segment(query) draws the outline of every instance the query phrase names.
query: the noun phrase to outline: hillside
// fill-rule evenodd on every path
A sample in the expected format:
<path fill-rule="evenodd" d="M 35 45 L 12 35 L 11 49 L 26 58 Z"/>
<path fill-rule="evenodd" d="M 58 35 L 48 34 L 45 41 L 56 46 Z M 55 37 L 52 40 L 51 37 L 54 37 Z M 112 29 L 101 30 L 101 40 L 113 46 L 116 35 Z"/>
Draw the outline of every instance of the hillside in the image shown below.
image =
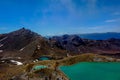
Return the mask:
<path fill-rule="evenodd" d="M 42 37 L 41 36 L 34 32 L 33 32 L 30 30 L 23 28 L 21 29 L 20 29 L 16 31 L 11 32 L 6 34 L 1 34 L 0 37 L 0 45 L 2 45 L 0 48 L 0 50 L 6 50 L 4 51 L 15 50 L 19 50 L 28 44 L 33 41 L 38 37 Z"/>
<path fill-rule="evenodd" d="M 28 29 L 23 28 L 6 34 L 0 34 L 0 51 L 1 55 L 0 56 L 1 58 L 14 57 L 20 57 L 24 59 L 24 60 L 29 59 L 27 60 L 32 59 L 39 58 L 41 56 L 48 56 L 52 58 L 63 58 L 67 56 L 68 55 L 77 55 L 83 53 L 92 53 L 99 54 L 107 56 L 110 56 L 118 58 L 120 57 L 119 52 L 120 54 L 120 39 L 110 38 L 112 39 L 102 40 L 97 40 L 85 39 L 80 37 L 76 35 L 68 35 L 58 36 L 54 36 L 48 39 L 48 38 L 43 37 L 40 35 Z"/>
<path fill-rule="evenodd" d="M 56 46 L 62 49 L 64 49 L 68 51 L 69 54 L 70 52 L 75 53 L 72 55 L 76 54 L 85 53 L 89 53 L 104 54 L 119 54 L 120 52 L 120 39 L 110 38 L 112 39 L 102 40 L 93 40 L 80 38 L 79 36 L 75 35 L 65 35 L 61 36 L 55 36 L 51 38 L 50 39 L 51 43 Z"/>
<path fill-rule="evenodd" d="M 0 54 L 1 52 L 0 58 L 2 59 L 1 62 L 4 59 L 9 59 L 7 60 L 15 59 L 19 57 L 20 57 L 22 61 L 27 61 L 38 58 L 41 56 L 45 55 L 56 58 L 56 55 L 58 59 L 59 58 L 66 56 L 66 51 L 57 47 L 52 47 L 52 46 L 49 40 L 34 32 L 28 29 L 22 28 L 21 29 L 5 34 L 0 34 Z M 38 45 L 41 48 L 39 49 L 38 50 Z"/>
<path fill-rule="evenodd" d="M 67 57 L 63 59 L 59 60 L 48 60 L 44 61 L 32 62 L 21 66 L 11 65 L 9 66 L 8 64 L 4 65 L 0 65 L 1 70 L 0 71 L 0 78 L 3 80 L 28 80 L 28 76 L 30 80 L 38 80 L 42 79 L 43 80 L 47 77 L 49 78 L 49 76 L 52 76 L 52 80 L 57 80 L 53 78 L 60 76 L 59 77 L 67 78 L 66 77 L 62 72 L 61 74 L 61 71 L 59 69 L 60 66 L 65 65 L 70 65 L 75 64 L 79 62 L 86 62 L 84 61 L 89 62 L 114 62 L 119 61 L 119 59 L 115 59 L 115 58 L 108 57 L 97 55 L 91 53 L 89 54 L 85 54 L 74 56 Z M 34 70 L 32 69 L 36 66 L 40 66 L 41 65 L 47 66 L 47 68 L 43 69 Z M 54 73 L 58 74 L 58 76 L 54 76 Z M 67 79 L 62 79 L 65 80 L 69 80 Z M 3 71 L 5 70 L 6 72 Z"/>

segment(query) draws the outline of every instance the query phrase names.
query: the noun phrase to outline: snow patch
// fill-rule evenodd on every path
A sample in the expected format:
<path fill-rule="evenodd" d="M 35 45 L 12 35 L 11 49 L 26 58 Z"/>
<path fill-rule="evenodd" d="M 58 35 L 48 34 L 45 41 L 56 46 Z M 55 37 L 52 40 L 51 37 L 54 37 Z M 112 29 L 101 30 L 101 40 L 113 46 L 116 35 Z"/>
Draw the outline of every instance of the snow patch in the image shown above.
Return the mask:
<path fill-rule="evenodd" d="M 8 38 L 9 37 L 5 37 L 1 39 L 0 42 Z"/>
<path fill-rule="evenodd" d="M 39 61 L 40 60 L 36 59 L 33 61 L 34 63 Z"/>
<path fill-rule="evenodd" d="M 11 62 L 16 64 L 17 65 L 23 65 L 23 63 L 18 61 L 12 60 L 10 60 Z"/>
<path fill-rule="evenodd" d="M 23 51 L 25 47 L 23 48 L 22 48 L 18 51 Z"/>
<path fill-rule="evenodd" d="M 0 44 L 0 47 L 4 46 L 2 45 L 4 44 Z"/>
<path fill-rule="evenodd" d="M 18 57 L 18 59 L 21 59 L 21 57 Z"/>
<path fill-rule="evenodd" d="M 6 61 L 1 61 L 3 63 Z"/>
<path fill-rule="evenodd" d="M 0 50 L 0 53 L 4 52 L 2 51 L 4 50 Z"/>

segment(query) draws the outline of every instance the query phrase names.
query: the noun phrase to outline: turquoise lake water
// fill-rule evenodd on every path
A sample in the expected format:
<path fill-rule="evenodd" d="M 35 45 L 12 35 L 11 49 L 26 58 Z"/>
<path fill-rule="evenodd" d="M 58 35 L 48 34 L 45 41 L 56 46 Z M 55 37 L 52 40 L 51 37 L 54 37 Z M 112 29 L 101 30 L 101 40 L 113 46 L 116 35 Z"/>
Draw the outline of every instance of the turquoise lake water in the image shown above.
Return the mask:
<path fill-rule="evenodd" d="M 47 68 L 47 66 L 42 65 L 38 65 L 33 68 L 35 70 L 44 69 L 42 68 Z"/>
<path fill-rule="evenodd" d="M 67 76 L 71 79 L 69 80 L 120 80 L 120 63 L 115 62 L 111 63 L 107 63 L 97 62 L 99 63 L 95 62 L 83 62 L 69 66 L 61 66 L 60 68 L 66 75 Z"/>
<path fill-rule="evenodd" d="M 39 60 L 51 60 L 47 57 L 40 57 Z"/>

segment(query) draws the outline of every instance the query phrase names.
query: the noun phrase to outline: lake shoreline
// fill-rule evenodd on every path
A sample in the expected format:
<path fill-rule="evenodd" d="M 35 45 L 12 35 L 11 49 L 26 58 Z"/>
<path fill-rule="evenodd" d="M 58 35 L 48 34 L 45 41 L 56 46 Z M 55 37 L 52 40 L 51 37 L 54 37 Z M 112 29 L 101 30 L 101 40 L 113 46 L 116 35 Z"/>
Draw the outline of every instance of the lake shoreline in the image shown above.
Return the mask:
<path fill-rule="evenodd" d="M 119 80 L 116 78 L 119 78 L 120 79 L 119 75 L 120 73 L 120 68 L 119 70 L 120 64 L 119 62 L 108 62 L 110 63 L 102 62 L 79 62 L 81 63 L 77 63 L 73 65 L 69 66 L 60 66 L 60 68 L 59 68 L 66 76 L 72 80 L 77 80 L 73 77 L 77 77 L 76 76 L 80 78 L 80 80 L 83 80 L 83 76 L 89 75 L 87 76 L 91 78 L 86 78 L 86 76 L 84 80 L 89 80 L 87 79 L 91 80 L 97 80 L 97 78 L 101 76 L 101 77 L 103 78 L 99 80 Z M 111 79 L 109 79 L 109 77 L 107 75 L 111 76 Z M 74 66 L 79 66 L 77 67 Z M 117 74 L 115 75 L 112 74 Z M 73 66 L 73 70 L 72 68 Z M 103 75 L 104 77 L 102 77 Z M 110 67 L 111 66 L 113 67 Z M 95 79 L 94 78 L 95 76 Z"/>

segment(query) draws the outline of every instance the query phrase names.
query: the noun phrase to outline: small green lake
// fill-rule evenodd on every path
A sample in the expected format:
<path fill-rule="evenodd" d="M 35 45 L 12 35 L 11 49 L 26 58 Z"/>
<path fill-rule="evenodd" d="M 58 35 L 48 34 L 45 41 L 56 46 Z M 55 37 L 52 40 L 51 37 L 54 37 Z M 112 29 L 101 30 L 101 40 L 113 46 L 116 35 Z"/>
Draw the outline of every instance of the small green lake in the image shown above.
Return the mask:
<path fill-rule="evenodd" d="M 32 69 L 37 70 L 43 69 L 48 67 L 43 65 L 42 65 L 38 65 L 36 66 Z"/>
<path fill-rule="evenodd" d="M 111 62 L 107 63 L 103 62 L 80 62 L 82 63 L 78 63 L 70 66 L 61 66 L 60 69 L 61 70 L 71 79 L 69 80 L 120 80 L 120 63 L 116 62 Z"/>
<path fill-rule="evenodd" d="M 50 58 L 48 57 L 42 56 L 44 57 L 40 57 L 39 60 L 50 60 Z"/>

